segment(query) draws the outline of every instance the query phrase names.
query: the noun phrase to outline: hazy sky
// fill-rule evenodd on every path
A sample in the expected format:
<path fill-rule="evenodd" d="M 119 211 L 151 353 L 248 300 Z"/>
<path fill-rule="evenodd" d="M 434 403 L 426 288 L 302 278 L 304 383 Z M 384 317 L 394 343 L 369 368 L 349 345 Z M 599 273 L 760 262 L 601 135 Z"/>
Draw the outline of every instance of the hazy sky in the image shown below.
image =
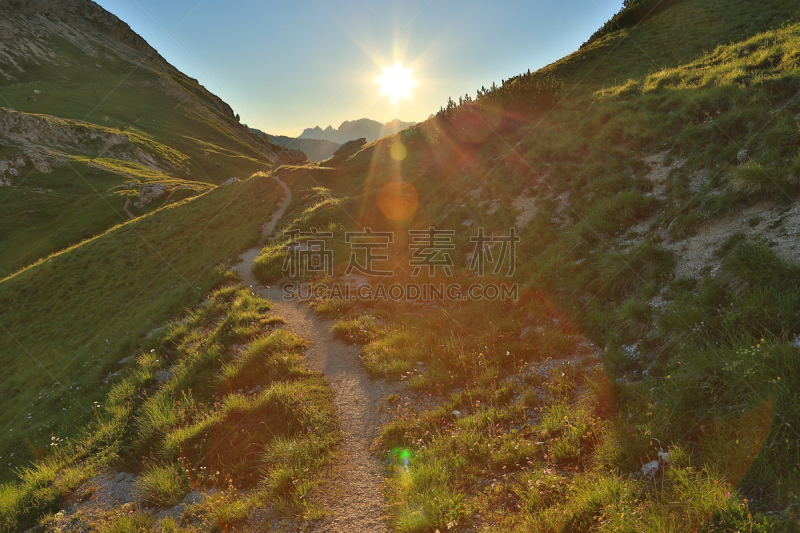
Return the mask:
<path fill-rule="evenodd" d="M 216 0 L 97 0 L 102 6 L 123 19 L 176 67 L 228 102 L 244 123 L 273 134 L 299 135 L 305 127 L 334 125 L 364 117 L 384 122 L 394 119 L 421 121 L 439 109 L 450 97 L 474 92 L 480 87 L 548 64 L 575 50 L 622 6 L 622 0 L 499 0 L 493 1 L 457 0 L 293 0 L 273 1 L 241 0 L 225 2 Z M 376 81 L 384 69 L 399 60 L 418 82 L 411 91 L 411 98 L 392 103 Z"/>

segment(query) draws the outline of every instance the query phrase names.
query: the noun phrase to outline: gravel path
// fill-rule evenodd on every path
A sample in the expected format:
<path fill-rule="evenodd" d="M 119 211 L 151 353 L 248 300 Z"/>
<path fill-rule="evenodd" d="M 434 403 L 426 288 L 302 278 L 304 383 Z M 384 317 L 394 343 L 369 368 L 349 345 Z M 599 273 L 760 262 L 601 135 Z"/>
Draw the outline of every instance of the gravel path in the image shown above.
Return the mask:
<path fill-rule="evenodd" d="M 280 287 L 268 287 L 261 285 L 252 273 L 253 262 L 260 251 L 259 246 L 239 255 L 243 262 L 235 266 L 245 285 L 273 302 L 275 312 L 286 320 L 286 327 L 312 343 L 304 355 L 310 369 L 324 373 L 336 394 L 335 402 L 345 439 L 337 455 L 338 462 L 331 471 L 331 483 L 323 499 L 334 515 L 314 524 L 306 531 L 361 533 L 388 532 L 386 502 L 382 490 L 384 466 L 370 451 L 370 446 L 377 436 L 384 421 L 378 409 L 387 396 L 400 390 L 401 386 L 370 378 L 360 363 L 358 346 L 346 344 L 334 337 L 330 330 L 331 322 L 320 319 L 313 310 L 295 302 L 282 300 Z M 270 235 L 291 201 L 291 191 L 279 178 L 272 175 L 284 190 L 284 197 L 273 216 L 261 227 L 264 235 Z"/>
<path fill-rule="evenodd" d="M 131 220 L 132 220 L 136 217 L 129 211 L 128 207 L 130 202 L 130 196 L 128 196 L 123 207 L 124 212 L 128 215 Z"/>

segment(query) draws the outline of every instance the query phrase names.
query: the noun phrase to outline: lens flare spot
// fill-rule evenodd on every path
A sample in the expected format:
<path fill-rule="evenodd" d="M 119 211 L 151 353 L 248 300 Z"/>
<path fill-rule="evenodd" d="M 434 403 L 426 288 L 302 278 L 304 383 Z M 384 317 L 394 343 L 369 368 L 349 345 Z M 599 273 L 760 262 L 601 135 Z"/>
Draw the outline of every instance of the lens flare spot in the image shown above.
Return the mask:
<path fill-rule="evenodd" d="M 392 159 L 398 162 L 404 160 L 407 154 L 407 149 L 403 143 L 398 141 L 391 145 L 390 150 L 390 155 Z"/>
<path fill-rule="evenodd" d="M 416 211 L 418 207 L 418 194 L 416 189 L 411 183 L 398 181 L 390 181 L 383 186 L 378 195 L 378 206 L 382 213 L 389 219 L 393 221 L 404 221 L 410 218 Z"/>
<path fill-rule="evenodd" d="M 413 453 L 410 449 L 404 448 L 393 448 L 390 453 L 389 457 L 389 461 L 394 464 L 399 474 L 400 473 L 407 473 L 413 459 Z"/>

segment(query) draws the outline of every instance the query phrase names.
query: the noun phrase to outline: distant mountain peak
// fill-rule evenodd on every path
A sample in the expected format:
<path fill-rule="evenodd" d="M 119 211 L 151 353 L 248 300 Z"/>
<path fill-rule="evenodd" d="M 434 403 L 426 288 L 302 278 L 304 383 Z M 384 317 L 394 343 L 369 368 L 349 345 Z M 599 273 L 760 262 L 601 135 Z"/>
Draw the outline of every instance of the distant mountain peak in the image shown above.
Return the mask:
<path fill-rule="evenodd" d="M 394 133 L 415 125 L 417 122 L 404 122 L 398 119 L 395 119 L 384 124 L 377 121 L 365 118 L 361 118 L 353 121 L 344 121 L 337 129 L 330 126 L 326 127 L 324 130 L 317 126 L 305 129 L 299 137 L 301 139 L 313 139 L 330 141 L 341 144 L 361 138 L 365 138 L 369 142 Z"/>

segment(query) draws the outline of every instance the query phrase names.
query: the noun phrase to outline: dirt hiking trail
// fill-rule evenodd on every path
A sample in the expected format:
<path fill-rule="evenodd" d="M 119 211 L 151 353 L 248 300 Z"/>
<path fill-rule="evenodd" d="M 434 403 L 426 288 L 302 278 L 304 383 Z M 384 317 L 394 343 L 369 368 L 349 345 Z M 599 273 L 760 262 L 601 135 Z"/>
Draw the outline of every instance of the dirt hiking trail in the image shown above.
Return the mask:
<path fill-rule="evenodd" d="M 337 454 L 337 464 L 331 468 L 331 483 L 322 499 L 334 515 L 310 525 L 304 531 L 355 533 L 388 532 L 386 502 L 382 490 L 384 467 L 378 459 L 370 453 L 370 446 L 379 433 L 384 420 L 377 409 L 388 395 L 398 391 L 402 387 L 371 378 L 360 364 L 358 346 L 346 344 L 334 337 L 330 330 L 331 322 L 323 320 L 304 304 L 282 299 L 280 287 L 261 285 L 252 272 L 253 264 L 262 247 L 255 247 L 241 254 L 242 262 L 234 267 L 246 285 L 262 296 L 271 300 L 275 313 L 286 320 L 286 328 L 308 340 L 311 344 L 304 355 L 310 369 L 324 374 L 336 394 L 335 403 L 345 440 Z M 262 227 L 262 235 L 270 236 L 292 200 L 291 191 L 277 176 L 272 175 L 283 190 L 284 197 L 271 217 Z"/>

